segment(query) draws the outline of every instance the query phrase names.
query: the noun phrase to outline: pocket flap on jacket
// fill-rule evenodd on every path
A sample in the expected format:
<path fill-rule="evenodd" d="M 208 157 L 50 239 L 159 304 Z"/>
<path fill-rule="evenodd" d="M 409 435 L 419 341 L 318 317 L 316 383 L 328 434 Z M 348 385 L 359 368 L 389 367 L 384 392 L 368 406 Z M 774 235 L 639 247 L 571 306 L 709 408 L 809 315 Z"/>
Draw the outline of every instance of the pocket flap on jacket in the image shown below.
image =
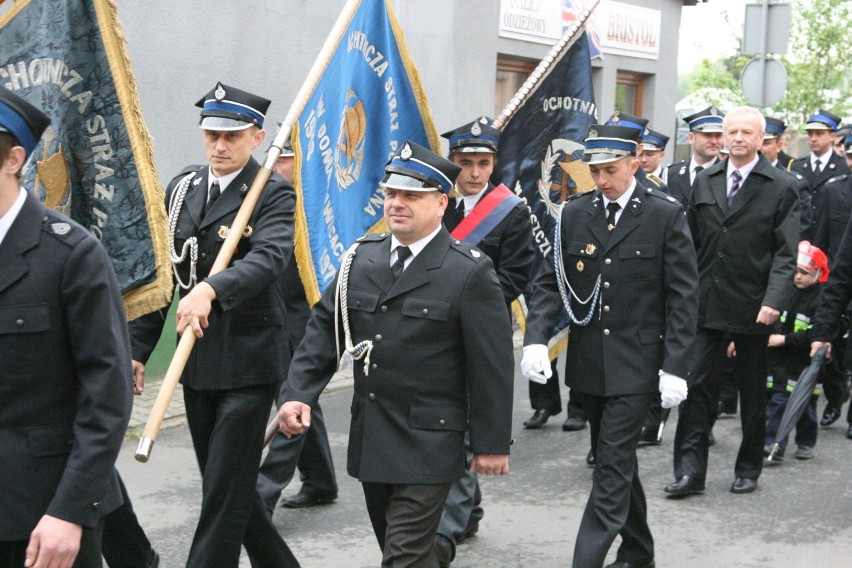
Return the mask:
<path fill-rule="evenodd" d="M 69 454 L 73 445 L 73 424 L 62 424 L 49 426 L 33 428 L 27 431 L 28 441 L 28 446 L 30 454 L 35 457 L 45 457 Z"/>
<path fill-rule="evenodd" d="M 445 405 L 441 406 L 430 406 L 412 405 L 410 409 L 409 422 L 410 427 L 417 429 L 428 430 L 444 430 L 465 431 L 467 424 L 464 408 Z"/>
<path fill-rule="evenodd" d="M 596 258 L 599 253 L 599 247 L 592 243 L 577 241 L 570 241 L 568 248 L 564 250 L 566 255 L 572 256 L 576 256 L 590 258 Z"/>
<path fill-rule="evenodd" d="M 411 317 L 441 321 L 445 321 L 449 319 L 451 304 L 450 302 L 436 298 L 419 296 L 409 296 L 405 299 L 402 311 L 403 315 Z"/>
<path fill-rule="evenodd" d="M 361 311 L 374 312 L 378 305 L 380 296 L 379 292 L 377 292 L 350 287 L 348 291 L 348 308 L 352 310 L 357 310 Z"/>
<path fill-rule="evenodd" d="M 665 329 L 648 329 L 644 330 L 639 330 L 639 338 L 640 344 L 650 344 L 664 341 L 665 333 Z"/>
<path fill-rule="evenodd" d="M 43 304 L 9 306 L 0 308 L 0 334 L 27 333 L 35 333 L 47 331 L 50 327 L 48 304 Z"/>
<path fill-rule="evenodd" d="M 655 246 L 652 244 L 628 243 L 620 246 L 619 251 L 619 256 L 620 260 L 635 259 L 652 258 L 656 256 Z"/>

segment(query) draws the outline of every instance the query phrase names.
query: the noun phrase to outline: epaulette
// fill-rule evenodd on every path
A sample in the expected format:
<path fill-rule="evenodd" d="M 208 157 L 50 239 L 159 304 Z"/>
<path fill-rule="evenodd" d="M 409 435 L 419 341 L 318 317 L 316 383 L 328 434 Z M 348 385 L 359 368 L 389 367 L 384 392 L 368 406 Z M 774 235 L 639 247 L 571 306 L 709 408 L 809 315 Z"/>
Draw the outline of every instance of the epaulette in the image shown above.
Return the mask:
<path fill-rule="evenodd" d="M 47 208 L 42 220 L 42 230 L 43 232 L 72 247 L 78 244 L 90 235 L 83 227 L 61 214 Z"/>
<path fill-rule="evenodd" d="M 655 175 L 646 173 L 645 178 L 652 183 L 658 187 L 664 187 L 665 183 L 662 179 Z"/>
<path fill-rule="evenodd" d="M 645 189 L 645 194 L 653 196 L 671 203 L 677 204 L 679 206 L 681 205 L 676 198 L 666 193 L 655 188 L 647 187 Z"/>
<path fill-rule="evenodd" d="M 196 172 L 200 173 L 207 165 L 188 165 L 170 181 L 180 180 L 179 179 L 192 172 Z"/>
<path fill-rule="evenodd" d="M 665 167 L 668 169 L 675 168 L 676 168 L 687 164 L 687 160 L 681 160 L 683 161 L 674 162 Z"/>
<path fill-rule="evenodd" d="M 568 202 L 587 196 L 594 195 L 595 191 L 594 189 L 588 191 L 575 193 L 568 196 L 565 201 Z"/>
<path fill-rule="evenodd" d="M 379 242 L 384 240 L 389 237 L 389 233 L 367 233 L 356 239 L 356 241 L 360 243 L 371 242 Z"/>
<path fill-rule="evenodd" d="M 453 239 L 451 242 L 451 250 L 455 250 L 466 258 L 468 258 L 476 262 L 477 262 L 486 256 L 483 253 L 473 245 L 457 239 Z"/>

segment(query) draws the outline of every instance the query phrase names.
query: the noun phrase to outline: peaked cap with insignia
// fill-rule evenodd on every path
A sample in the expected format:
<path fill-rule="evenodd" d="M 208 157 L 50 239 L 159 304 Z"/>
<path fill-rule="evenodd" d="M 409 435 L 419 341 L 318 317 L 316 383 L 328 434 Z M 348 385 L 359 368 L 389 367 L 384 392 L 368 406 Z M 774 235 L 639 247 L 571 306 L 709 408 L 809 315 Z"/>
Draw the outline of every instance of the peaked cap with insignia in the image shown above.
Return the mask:
<path fill-rule="evenodd" d="M 826 130 L 837 131 L 840 126 L 842 119 L 838 116 L 822 109 L 818 109 L 815 113 L 809 117 L 805 129 L 808 130 Z"/>
<path fill-rule="evenodd" d="M 593 125 L 589 126 L 588 135 L 585 140 L 585 147 L 582 162 L 589 164 L 600 164 L 615 161 L 628 156 L 636 156 L 641 134 L 639 130 L 633 127 L 609 125 Z"/>
<path fill-rule="evenodd" d="M 653 151 L 664 150 L 670 138 L 663 134 L 653 130 L 647 129 L 642 139 L 642 145 L 643 149 Z"/>
<path fill-rule="evenodd" d="M 228 131 L 240 130 L 254 126 L 262 129 L 265 115 L 272 101 L 226 85 L 219 82 L 210 92 L 197 102 L 196 106 L 202 108 L 200 127 L 207 130 Z"/>
<path fill-rule="evenodd" d="M 764 136 L 764 139 L 767 140 L 783 136 L 783 135 L 786 130 L 786 125 L 784 121 L 773 117 L 765 116 L 766 124 Z"/>
<path fill-rule="evenodd" d="M 451 154 L 456 152 L 465 153 L 497 153 L 501 131 L 491 126 L 494 121 L 485 115 L 474 121 L 442 134 L 441 136 L 449 140 L 449 150 Z"/>
<path fill-rule="evenodd" d="M 380 184 L 384 188 L 389 188 L 407 191 L 440 191 L 445 194 L 449 194 L 457 177 L 461 170 L 456 164 L 409 140 L 405 142 L 399 152 L 394 155 L 385 167 L 385 175 Z"/>
<path fill-rule="evenodd" d="M 18 95 L 4 87 L 0 86 L 0 132 L 6 132 L 12 135 L 24 149 L 27 159 L 37 145 L 44 131 L 50 123 L 50 118 L 40 110 Z"/>
<path fill-rule="evenodd" d="M 720 112 L 716 106 L 710 106 L 700 111 L 685 117 L 683 119 L 689 126 L 690 131 L 694 132 L 713 133 L 719 132 L 720 133 L 724 131 L 723 126 L 724 113 Z"/>
<path fill-rule="evenodd" d="M 606 121 L 605 125 L 610 126 L 620 126 L 633 128 L 639 130 L 640 134 L 640 141 L 647 132 L 648 119 L 632 115 L 618 111 L 616 111 L 610 119 Z"/>

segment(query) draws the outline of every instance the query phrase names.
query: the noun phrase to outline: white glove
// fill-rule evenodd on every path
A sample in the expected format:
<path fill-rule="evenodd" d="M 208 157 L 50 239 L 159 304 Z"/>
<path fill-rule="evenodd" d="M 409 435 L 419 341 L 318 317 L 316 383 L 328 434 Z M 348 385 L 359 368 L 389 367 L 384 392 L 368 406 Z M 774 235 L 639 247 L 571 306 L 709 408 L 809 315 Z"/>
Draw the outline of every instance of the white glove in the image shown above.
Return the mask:
<path fill-rule="evenodd" d="M 666 372 L 659 370 L 659 390 L 661 394 L 662 403 L 662 407 L 667 409 L 675 407 L 687 398 L 688 390 L 686 380 Z"/>
<path fill-rule="evenodd" d="M 521 363 L 521 368 L 523 376 L 529 380 L 541 384 L 545 384 L 552 375 L 551 364 L 548 354 L 548 349 L 546 345 L 540 344 L 532 344 L 523 347 L 523 357 Z"/>

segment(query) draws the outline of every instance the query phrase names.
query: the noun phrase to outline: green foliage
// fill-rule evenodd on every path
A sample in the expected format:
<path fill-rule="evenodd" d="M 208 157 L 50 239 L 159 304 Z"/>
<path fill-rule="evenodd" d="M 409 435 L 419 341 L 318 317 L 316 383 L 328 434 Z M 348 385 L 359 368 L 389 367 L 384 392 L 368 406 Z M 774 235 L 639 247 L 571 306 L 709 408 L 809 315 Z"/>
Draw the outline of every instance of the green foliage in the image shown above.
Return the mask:
<path fill-rule="evenodd" d="M 788 73 L 788 87 L 785 95 L 780 102 L 766 110 L 767 114 L 785 119 L 792 127 L 801 126 L 816 108 L 822 107 L 848 119 L 852 117 L 852 85 L 848 77 L 852 60 L 852 5 L 849 0 L 793 0 L 788 54 L 781 58 Z M 703 60 L 687 77 L 686 84 L 691 93 L 703 88 L 714 95 L 706 97 L 707 103 L 725 107 L 745 102 L 740 85 L 740 77 L 748 58 L 738 54 L 715 60 Z"/>

